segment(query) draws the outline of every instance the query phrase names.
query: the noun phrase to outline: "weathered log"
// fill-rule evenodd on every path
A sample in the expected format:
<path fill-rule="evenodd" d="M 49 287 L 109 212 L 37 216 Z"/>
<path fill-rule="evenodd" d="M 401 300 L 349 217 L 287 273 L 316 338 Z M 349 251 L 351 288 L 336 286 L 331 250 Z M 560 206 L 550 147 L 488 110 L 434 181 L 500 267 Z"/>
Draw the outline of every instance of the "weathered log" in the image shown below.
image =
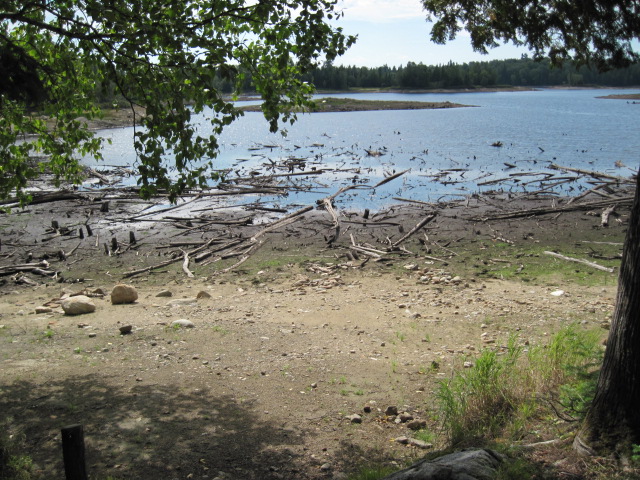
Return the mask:
<path fill-rule="evenodd" d="M 338 238 L 340 233 L 340 225 L 339 221 L 338 216 L 330 200 L 324 198 L 323 203 L 324 207 L 331 216 L 333 221 L 333 228 L 334 232 L 332 236 L 326 242 L 330 245 L 335 242 Z"/>
<path fill-rule="evenodd" d="M 561 170 L 568 171 L 590 176 L 597 179 L 603 178 L 607 179 L 612 180 L 618 183 L 633 184 L 634 182 L 632 178 L 628 178 L 610 175 L 601 172 L 593 171 L 570 167 L 562 166 L 556 164 L 552 164 L 548 167 L 555 170 Z"/>
<path fill-rule="evenodd" d="M 606 267 L 586 260 L 572 257 L 568 257 L 557 253 L 548 251 L 544 251 L 543 253 L 565 261 L 569 261 L 586 265 L 596 269 L 610 273 L 614 272 L 613 268 Z"/>
<path fill-rule="evenodd" d="M 567 205 L 559 207 L 551 208 L 544 207 L 525 210 L 520 210 L 503 214 L 480 217 L 468 217 L 467 220 L 477 221 L 500 220 L 550 214 L 555 214 L 565 212 L 583 210 L 591 210 L 597 208 L 601 208 L 610 205 L 615 201 L 618 205 L 630 205 L 633 200 L 633 196 L 625 196 L 610 200 L 603 200 Z"/>
<path fill-rule="evenodd" d="M 187 252 L 183 251 L 184 258 L 182 266 L 182 269 L 189 278 L 193 278 L 194 274 L 190 271 L 188 267 L 189 265 L 189 256 Z"/>
<path fill-rule="evenodd" d="M 608 227 L 609 225 L 609 219 L 610 215 L 614 212 L 617 206 L 616 204 L 615 204 L 608 207 L 602 212 L 601 217 L 601 226 L 604 227 Z"/>

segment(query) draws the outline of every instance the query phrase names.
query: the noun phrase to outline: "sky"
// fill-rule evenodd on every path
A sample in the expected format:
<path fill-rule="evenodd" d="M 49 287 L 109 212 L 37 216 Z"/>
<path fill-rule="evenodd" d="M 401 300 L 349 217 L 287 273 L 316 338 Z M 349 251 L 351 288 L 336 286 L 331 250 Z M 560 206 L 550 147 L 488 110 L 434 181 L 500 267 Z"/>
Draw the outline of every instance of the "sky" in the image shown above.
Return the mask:
<path fill-rule="evenodd" d="M 344 16 L 335 25 L 342 27 L 346 34 L 359 36 L 356 44 L 349 49 L 345 55 L 336 59 L 334 64 L 373 67 L 385 65 L 392 66 L 406 65 L 409 61 L 431 65 L 443 64 L 452 61 L 456 63 L 464 63 L 472 61 L 486 61 L 495 59 L 518 58 L 529 51 L 510 45 L 504 45 L 491 50 L 488 55 L 477 53 L 472 50 L 467 32 L 460 32 L 455 40 L 443 45 L 432 43 L 429 38 L 430 26 L 426 21 L 426 14 L 423 10 L 420 0 L 339 0 L 337 7 L 343 10 Z"/>

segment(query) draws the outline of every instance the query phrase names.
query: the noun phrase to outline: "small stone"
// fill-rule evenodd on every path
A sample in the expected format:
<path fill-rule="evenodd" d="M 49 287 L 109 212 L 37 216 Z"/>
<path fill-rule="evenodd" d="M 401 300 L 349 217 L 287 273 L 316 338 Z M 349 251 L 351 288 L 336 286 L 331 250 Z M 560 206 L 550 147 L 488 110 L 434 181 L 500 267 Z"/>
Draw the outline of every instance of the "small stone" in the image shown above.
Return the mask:
<path fill-rule="evenodd" d="M 347 417 L 347 419 L 352 423 L 358 424 L 362 423 L 362 418 L 361 416 L 357 414 L 354 414 Z"/>
<path fill-rule="evenodd" d="M 566 293 L 562 290 L 556 290 L 550 293 L 552 294 L 550 295 L 554 296 L 559 297 L 565 294 Z"/>
<path fill-rule="evenodd" d="M 329 463 L 324 463 L 326 464 L 321 465 L 320 469 L 323 471 L 329 471 L 332 467 L 333 466 Z"/>
<path fill-rule="evenodd" d="M 312 389 L 316 389 L 318 386 L 318 384 L 314 382 L 315 383 L 313 383 L 310 385 Z"/>
<path fill-rule="evenodd" d="M 398 414 L 398 410 L 396 406 L 388 406 L 385 411 L 385 415 L 388 416 L 394 416 Z"/>
<path fill-rule="evenodd" d="M 171 327 L 189 328 L 193 328 L 196 326 L 189 320 L 183 319 L 179 319 L 172 322 L 171 323 Z"/>
<path fill-rule="evenodd" d="M 409 444 L 410 440 L 408 437 L 404 436 L 401 436 L 394 439 L 395 442 L 398 443 L 405 445 Z"/>
<path fill-rule="evenodd" d="M 38 314 L 51 313 L 53 310 L 49 307 L 41 306 L 35 308 L 35 313 Z"/>
<path fill-rule="evenodd" d="M 70 297 L 62 301 L 61 305 L 66 315 L 77 315 L 89 313 L 96 311 L 96 307 L 92 300 L 88 297 L 83 295 L 79 295 Z"/>
<path fill-rule="evenodd" d="M 473 363 L 469 361 L 465 361 L 463 364 L 463 367 L 466 368 L 471 368 L 473 367 Z"/>
<path fill-rule="evenodd" d="M 88 336 L 90 338 L 94 338 L 98 335 L 95 333 L 89 333 Z"/>
<path fill-rule="evenodd" d="M 119 326 L 119 330 L 122 335 L 130 334 L 132 331 L 132 325 L 125 325 L 120 327 Z"/>
<path fill-rule="evenodd" d="M 408 428 L 415 431 L 420 430 L 426 427 L 426 421 L 422 420 L 413 420 L 407 423 L 407 428 Z"/>
<path fill-rule="evenodd" d="M 416 439 L 411 438 L 409 442 L 410 445 L 421 449 L 428 449 L 433 447 L 433 444 L 429 443 Z"/>
<path fill-rule="evenodd" d="M 172 297 L 173 293 L 169 290 L 163 290 L 156 294 L 156 297 Z"/>
<path fill-rule="evenodd" d="M 208 299 L 212 298 L 211 294 L 205 291 L 200 291 L 196 296 L 197 299 Z"/>
<path fill-rule="evenodd" d="M 372 409 L 370 405 L 365 405 L 363 409 L 364 413 L 371 413 Z"/>
<path fill-rule="evenodd" d="M 113 305 L 122 304 L 129 304 L 133 303 L 138 299 L 138 295 L 137 290 L 133 286 L 125 284 L 117 284 L 113 289 L 111 293 L 111 301 Z"/>
<path fill-rule="evenodd" d="M 401 423 L 405 423 L 414 419 L 414 418 L 411 414 L 404 412 L 400 414 L 399 417 Z"/>

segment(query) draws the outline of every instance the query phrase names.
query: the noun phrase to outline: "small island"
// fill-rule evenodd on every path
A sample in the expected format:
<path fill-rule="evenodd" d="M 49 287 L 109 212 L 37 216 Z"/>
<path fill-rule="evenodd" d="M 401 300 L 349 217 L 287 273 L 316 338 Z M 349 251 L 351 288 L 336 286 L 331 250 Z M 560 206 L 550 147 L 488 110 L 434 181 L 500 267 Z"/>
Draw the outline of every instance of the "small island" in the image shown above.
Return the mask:
<path fill-rule="evenodd" d="M 597 98 L 604 99 L 611 99 L 632 100 L 640 100 L 640 93 L 636 93 L 638 94 L 612 94 L 610 95 L 597 97 Z"/>
<path fill-rule="evenodd" d="M 310 113 L 341 112 L 376 111 L 383 110 L 404 110 L 427 109 L 443 109 L 452 108 L 469 107 L 469 105 L 458 104 L 446 101 L 442 102 L 397 101 L 373 100 L 360 100 L 348 98 L 343 98 L 325 97 L 315 101 L 313 108 L 304 111 Z M 258 112 L 262 110 L 260 105 L 241 106 L 240 110 L 251 112 Z"/>

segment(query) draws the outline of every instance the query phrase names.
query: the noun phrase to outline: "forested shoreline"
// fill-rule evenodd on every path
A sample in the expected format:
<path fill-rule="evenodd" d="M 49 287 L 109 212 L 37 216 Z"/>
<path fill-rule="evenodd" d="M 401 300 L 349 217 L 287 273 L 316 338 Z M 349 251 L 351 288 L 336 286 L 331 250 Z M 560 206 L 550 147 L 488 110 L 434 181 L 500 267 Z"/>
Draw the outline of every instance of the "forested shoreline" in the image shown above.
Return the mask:
<path fill-rule="evenodd" d="M 305 76 L 304 80 L 315 85 L 320 90 L 379 89 L 422 89 L 427 90 L 446 89 L 500 87 L 569 86 L 589 86 L 634 87 L 640 85 L 640 63 L 629 67 L 602 72 L 584 66 L 576 68 L 572 63 L 566 62 L 560 67 L 553 67 L 548 59 L 537 61 L 527 57 L 519 59 L 497 60 L 457 64 L 452 62 L 439 65 L 429 65 L 411 62 L 399 67 L 380 66 L 376 67 L 338 66 L 328 63 Z M 226 92 L 231 92 L 231 83 L 220 80 L 216 86 Z M 249 75 L 244 80 L 245 91 L 251 91 L 251 79 Z"/>
<path fill-rule="evenodd" d="M 451 62 L 441 65 L 427 65 L 411 62 L 397 68 L 385 66 L 375 68 L 348 66 L 336 66 L 328 64 L 318 69 L 306 79 L 319 89 L 384 88 L 425 89 L 493 87 L 502 86 L 522 87 L 545 86 L 574 86 L 597 85 L 619 87 L 640 86 L 640 65 L 636 64 L 627 68 L 611 70 L 607 72 L 598 72 L 585 66 L 577 68 L 567 61 L 562 67 L 552 67 L 549 60 L 536 61 L 525 57 L 520 59 L 498 60 L 458 64 Z"/>
<path fill-rule="evenodd" d="M 570 62 L 566 62 L 560 67 L 552 66 L 550 60 L 545 59 L 537 61 L 525 56 L 519 59 L 496 60 L 458 64 L 451 62 L 439 65 L 428 65 L 412 62 L 396 67 L 384 66 L 374 67 L 338 66 L 328 63 L 303 76 L 303 80 L 315 86 L 318 91 L 343 91 L 367 89 L 385 90 L 420 90 L 508 88 L 559 87 L 587 87 L 591 86 L 614 87 L 640 87 L 640 64 L 635 64 L 628 67 L 599 72 L 586 66 L 576 67 Z M 251 73 L 238 69 L 236 73 L 228 78 L 217 75 L 211 81 L 211 87 L 225 94 L 240 93 L 252 94 L 256 91 Z M 103 106 L 119 104 L 126 107 L 127 103 L 120 95 L 115 85 L 108 83 L 96 86 L 96 101 Z"/>

